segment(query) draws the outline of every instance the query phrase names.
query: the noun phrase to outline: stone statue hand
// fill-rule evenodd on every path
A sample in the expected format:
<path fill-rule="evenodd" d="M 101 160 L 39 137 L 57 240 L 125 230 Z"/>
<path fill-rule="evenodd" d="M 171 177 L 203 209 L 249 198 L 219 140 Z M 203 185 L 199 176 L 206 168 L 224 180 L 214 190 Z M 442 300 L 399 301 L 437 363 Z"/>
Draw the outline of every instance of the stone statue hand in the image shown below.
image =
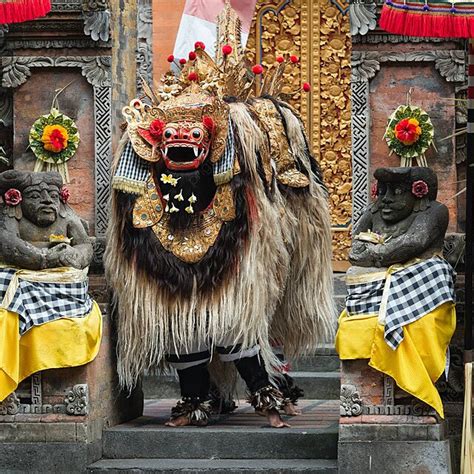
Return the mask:
<path fill-rule="evenodd" d="M 47 251 L 46 259 L 48 264 L 49 268 L 60 266 L 69 266 L 80 269 L 82 268 L 81 263 L 81 254 L 68 244 L 64 243 L 60 243 Z"/>
<path fill-rule="evenodd" d="M 355 240 L 352 245 L 351 250 L 349 254 L 349 258 L 350 262 L 354 265 L 367 267 L 374 265 L 374 256 L 372 252 L 372 248 L 374 247 L 374 244 Z"/>

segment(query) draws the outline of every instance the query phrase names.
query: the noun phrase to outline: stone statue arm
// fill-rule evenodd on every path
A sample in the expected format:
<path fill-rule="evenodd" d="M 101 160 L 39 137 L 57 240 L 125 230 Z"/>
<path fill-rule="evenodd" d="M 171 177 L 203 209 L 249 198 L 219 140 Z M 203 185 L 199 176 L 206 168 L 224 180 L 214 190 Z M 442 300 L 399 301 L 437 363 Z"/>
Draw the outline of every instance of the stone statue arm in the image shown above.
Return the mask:
<path fill-rule="evenodd" d="M 72 266 L 82 269 L 90 265 L 93 257 L 93 248 L 90 239 L 82 222 L 76 215 L 73 215 L 68 225 L 68 235 L 72 240 L 71 245 L 76 254 L 76 260 Z"/>
<path fill-rule="evenodd" d="M 371 206 L 369 206 L 359 220 L 353 231 L 353 239 L 354 237 L 349 255 L 349 260 L 354 265 L 368 266 L 364 263 L 373 261 L 373 256 L 370 251 L 370 249 L 374 244 L 366 242 L 355 240 L 355 237 L 360 233 L 372 230 L 372 215 Z"/>
<path fill-rule="evenodd" d="M 386 267 L 398 263 L 403 263 L 412 259 L 423 256 L 429 250 L 435 250 L 437 246 L 441 247 L 447 227 L 449 218 L 449 213 L 447 207 L 435 202 L 433 205 L 426 211 L 417 216 L 406 233 L 389 239 L 386 243 L 382 244 L 373 245 L 370 251 L 374 258 L 375 266 L 382 267 Z"/>
<path fill-rule="evenodd" d="M 20 238 L 18 229 L 18 225 L 14 217 L 9 217 L 5 214 L 4 209 L 0 209 L 0 259 L 2 263 L 31 270 L 40 270 L 48 267 L 45 249 L 41 249 Z"/>

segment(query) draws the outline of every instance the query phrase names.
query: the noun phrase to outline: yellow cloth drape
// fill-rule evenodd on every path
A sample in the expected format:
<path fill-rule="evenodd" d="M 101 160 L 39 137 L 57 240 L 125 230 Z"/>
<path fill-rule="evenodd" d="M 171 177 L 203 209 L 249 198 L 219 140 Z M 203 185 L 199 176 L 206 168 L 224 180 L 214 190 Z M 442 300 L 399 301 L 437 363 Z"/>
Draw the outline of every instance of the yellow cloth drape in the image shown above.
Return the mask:
<path fill-rule="evenodd" d="M 17 388 L 18 384 L 33 373 L 46 369 L 72 367 L 83 365 L 93 360 L 99 351 L 102 329 L 102 317 L 98 304 L 94 302 L 92 310 L 87 316 L 79 318 L 61 318 L 32 328 L 23 335 L 19 335 L 19 319 L 18 314 L 0 308 L 0 402 Z"/>
<path fill-rule="evenodd" d="M 434 383 L 441 375 L 445 369 L 446 357 L 446 351 L 455 329 L 456 319 L 454 303 L 448 301 L 418 320 L 403 327 L 404 338 L 396 350 L 392 350 L 384 340 L 384 326 L 378 323 L 378 315 L 361 315 L 348 317 L 347 312 L 343 311 L 339 319 L 339 326 L 336 338 L 336 350 L 342 360 L 363 359 L 368 359 L 369 366 L 392 377 L 400 388 L 434 408 L 443 419 L 444 415 L 442 402 Z"/>

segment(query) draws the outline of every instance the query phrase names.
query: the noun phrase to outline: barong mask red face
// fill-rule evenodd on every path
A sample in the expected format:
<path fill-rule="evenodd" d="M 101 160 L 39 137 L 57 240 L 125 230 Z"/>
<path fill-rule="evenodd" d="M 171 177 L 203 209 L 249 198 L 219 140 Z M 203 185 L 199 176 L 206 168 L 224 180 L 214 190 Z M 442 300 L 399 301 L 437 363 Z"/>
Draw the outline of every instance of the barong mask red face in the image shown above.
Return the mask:
<path fill-rule="evenodd" d="M 166 124 L 163 134 L 163 138 L 161 151 L 166 168 L 174 171 L 185 170 L 194 170 L 200 167 L 208 156 L 211 142 L 213 126 L 213 120 L 209 117 L 204 117 L 202 123 L 194 122 L 190 122 L 172 123 Z"/>

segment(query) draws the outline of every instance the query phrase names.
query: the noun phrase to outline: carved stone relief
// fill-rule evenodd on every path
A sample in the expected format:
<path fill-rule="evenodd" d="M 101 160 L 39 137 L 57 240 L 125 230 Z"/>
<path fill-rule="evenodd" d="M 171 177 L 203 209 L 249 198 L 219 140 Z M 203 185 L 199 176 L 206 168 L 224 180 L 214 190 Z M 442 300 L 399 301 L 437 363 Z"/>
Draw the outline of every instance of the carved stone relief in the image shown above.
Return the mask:
<path fill-rule="evenodd" d="M 88 386 L 87 384 L 81 384 L 79 385 L 75 385 L 65 398 L 66 414 L 71 415 L 77 416 L 84 415 L 88 414 L 89 403 Z"/>
<path fill-rule="evenodd" d="M 376 5 L 374 2 L 368 3 L 363 0 L 354 0 L 350 5 L 350 9 L 351 35 L 354 36 L 358 34 L 361 35 L 366 35 L 370 31 L 375 29 L 377 25 Z"/>
<path fill-rule="evenodd" d="M 20 399 L 15 392 L 10 395 L 2 402 L 0 402 L 0 416 L 8 416 L 20 414 L 65 414 L 73 416 L 81 416 L 89 414 L 89 409 L 88 384 L 79 384 L 74 386 L 68 391 L 63 403 L 53 405 L 51 404 L 43 404 L 40 393 L 34 396 L 32 395 L 31 403 L 22 403 Z"/>
<path fill-rule="evenodd" d="M 146 82 L 151 83 L 153 75 L 152 58 L 153 54 L 152 49 L 153 40 L 152 35 L 152 4 L 151 0 L 138 0 L 137 19 L 137 53 L 136 57 L 137 65 L 137 90 L 140 94 L 142 91 L 142 77 Z"/>
<path fill-rule="evenodd" d="M 82 73 L 94 90 L 95 145 L 96 193 L 96 218 L 95 227 L 97 236 L 104 236 L 106 232 L 108 211 L 111 150 L 111 56 L 68 56 L 54 57 L 32 56 L 1 57 L 2 70 L 1 85 L 6 88 L 15 88 L 26 82 L 31 75 L 31 69 L 39 67 L 69 67 L 80 68 Z"/>
<path fill-rule="evenodd" d="M 107 42 L 110 37 L 110 22 L 111 14 L 107 0 L 83 0 L 82 4 L 84 23 L 84 34 L 88 35 L 95 41 L 100 41 Z"/>
<path fill-rule="evenodd" d="M 18 398 L 14 392 L 8 396 L 3 402 L 0 402 L 0 416 L 11 415 L 15 415 L 19 413 L 20 409 L 20 402 Z"/>
<path fill-rule="evenodd" d="M 362 402 L 356 387 L 354 385 L 345 384 L 341 385 L 340 406 L 340 416 L 358 416 L 362 414 Z"/>
<path fill-rule="evenodd" d="M 368 201 L 370 154 L 369 129 L 370 124 L 369 87 L 370 80 L 374 78 L 383 63 L 400 62 L 433 62 L 437 71 L 447 82 L 461 82 L 465 81 L 466 55 L 463 50 L 438 50 L 406 53 L 402 52 L 372 51 L 353 51 L 352 58 L 352 141 L 353 209 L 354 223 L 356 223 Z"/>

